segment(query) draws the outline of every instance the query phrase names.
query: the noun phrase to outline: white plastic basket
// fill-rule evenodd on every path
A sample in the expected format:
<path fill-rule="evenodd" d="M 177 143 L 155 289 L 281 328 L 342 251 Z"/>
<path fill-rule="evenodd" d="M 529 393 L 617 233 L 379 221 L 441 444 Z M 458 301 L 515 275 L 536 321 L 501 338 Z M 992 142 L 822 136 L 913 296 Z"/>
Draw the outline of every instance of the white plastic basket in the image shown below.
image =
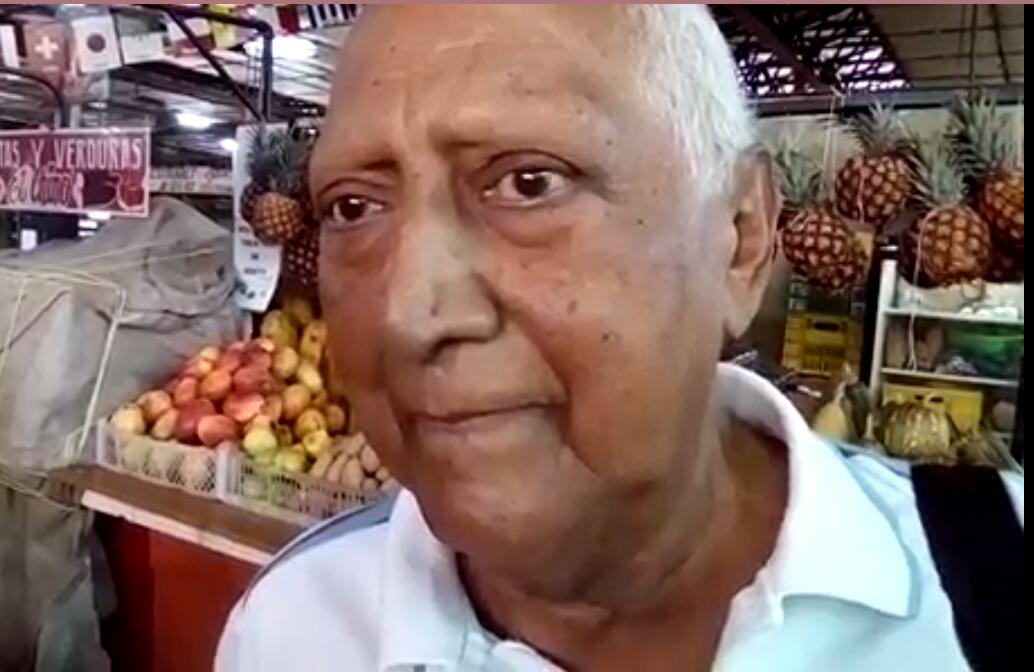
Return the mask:
<path fill-rule="evenodd" d="M 307 525 L 333 516 L 346 510 L 364 505 L 377 499 L 380 494 L 369 494 L 350 489 L 342 485 L 300 474 L 287 473 L 265 466 L 258 465 L 241 453 L 229 455 L 225 501 L 234 505 L 300 525 Z"/>
<path fill-rule="evenodd" d="M 172 487 L 199 495 L 221 499 L 225 489 L 227 467 L 225 466 L 230 457 L 227 451 L 191 446 L 169 441 L 158 441 L 149 437 L 124 433 L 112 427 L 106 421 L 98 424 L 96 462 L 102 466 L 162 485 Z"/>

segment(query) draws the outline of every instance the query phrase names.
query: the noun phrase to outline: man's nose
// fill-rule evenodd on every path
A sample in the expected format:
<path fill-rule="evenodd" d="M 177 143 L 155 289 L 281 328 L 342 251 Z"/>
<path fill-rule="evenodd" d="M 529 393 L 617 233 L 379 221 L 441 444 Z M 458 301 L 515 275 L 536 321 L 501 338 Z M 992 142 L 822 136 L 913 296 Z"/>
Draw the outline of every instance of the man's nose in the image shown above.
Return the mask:
<path fill-rule="evenodd" d="M 478 268 L 481 252 L 476 233 L 464 225 L 452 204 L 433 209 L 429 208 L 416 212 L 403 223 L 399 231 L 388 289 L 387 332 L 388 346 L 400 349 L 405 356 L 429 363 L 448 346 L 490 340 L 499 332 L 501 317 Z"/>

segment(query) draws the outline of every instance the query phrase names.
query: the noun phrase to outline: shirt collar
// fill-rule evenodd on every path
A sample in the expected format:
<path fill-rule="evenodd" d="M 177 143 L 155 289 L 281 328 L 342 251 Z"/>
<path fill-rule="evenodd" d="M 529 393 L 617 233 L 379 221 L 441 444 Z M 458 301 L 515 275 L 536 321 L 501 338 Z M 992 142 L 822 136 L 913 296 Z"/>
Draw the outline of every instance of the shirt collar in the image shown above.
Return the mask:
<path fill-rule="evenodd" d="M 476 617 L 459 579 L 454 554 L 433 536 L 413 495 L 407 491 L 401 491 L 390 521 L 382 575 L 382 603 L 379 646 L 379 672 L 406 672 L 424 665 L 435 671 L 454 669 L 461 658 L 468 629 L 477 625 Z"/>
<path fill-rule="evenodd" d="M 718 392 L 724 408 L 738 418 L 781 441 L 789 450 L 789 496 L 784 519 L 773 554 L 759 575 L 758 581 L 769 593 L 780 618 L 782 600 L 794 596 L 822 596 L 848 601 L 894 616 L 906 617 L 910 610 L 912 586 L 911 568 L 899 535 L 877 504 L 868 496 L 839 451 L 812 432 L 792 403 L 769 383 L 752 372 L 732 365 L 720 364 Z"/>
<path fill-rule="evenodd" d="M 732 364 L 719 364 L 716 389 L 726 411 L 783 442 L 789 449 L 789 499 L 774 553 L 759 574 L 757 582 L 773 597 L 774 608 L 781 609 L 782 599 L 794 596 L 824 596 L 851 602 L 901 618 L 908 614 L 912 587 L 911 570 L 901 540 L 887 518 L 856 481 L 840 453 L 814 434 L 789 400 L 763 378 Z M 470 631 L 482 631 L 458 577 L 454 554 L 434 538 L 412 494 L 404 490 L 399 496 L 390 523 L 383 567 L 379 671 L 404 672 L 423 664 L 433 670 L 453 670 L 462 656 Z"/>

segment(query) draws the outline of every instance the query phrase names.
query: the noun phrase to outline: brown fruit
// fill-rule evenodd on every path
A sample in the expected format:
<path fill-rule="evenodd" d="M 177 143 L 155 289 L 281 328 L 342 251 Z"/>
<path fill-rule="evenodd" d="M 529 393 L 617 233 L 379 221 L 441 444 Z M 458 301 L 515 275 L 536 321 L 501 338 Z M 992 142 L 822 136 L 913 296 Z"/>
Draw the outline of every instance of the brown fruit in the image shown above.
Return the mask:
<path fill-rule="evenodd" d="M 329 403 L 329 396 L 326 389 L 322 389 L 315 394 L 312 399 L 311 406 L 322 409 Z"/>
<path fill-rule="evenodd" d="M 173 407 L 173 402 L 171 394 L 163 390 L 155 390 L 144 393 L 137 399 L 137 403 L 142 410 L 144 418 L 147 424 L 153 423 L 162 415 Z"/>
<path fill-rule="evenodd" d="M 199 396 L 215 401 L 220 401 L 226 398 L 230 394 L 233 384 L 233 378 L 230 372 L 225 369 L 216 369 L 201 380 L 198 389 Z"/>
<path fill-rule="evenodd" d="M 789 218 L 781 233 L 781 241 L 784 254 L 796 273 L 803 276 L 813 283 L 833 292 L 843 291 L 855 285 L 863 279 L 868 260 L 855 235 L 839 217 L 828 208 L 817 206 L 800 209 Z"/>
<path fill-rule="evenodd" d="M 993 171 L 984 181 L 977 194 L 977 201 L 980 214 L 990 225 L 992 234 L 1000 245 L 1021 253 L 1024 248 L 1024 171 L 1020 168 Z"/>
<path fill-rule="evenodd" d="M 347 427 L 347 415 L 345 410 L 339 404 L 328 404 L 323 409 L 327 422 L 328 431 L 333 434 L 338 434 L 344 432 Z"/>
<path fill-rule="evenodd" d="M 159 417 L 152 426 L 150 432 L 150 436 L 156 440 L 165 441 L 170 439 L 174 436 L 179 413 L 177 409 L 171 408 Z"/>
<path fill-rule="evenodd" d="M 197 431 L 198 425 L 202 418 L 216 414 L 215 404 L 206 399 L 196 399 L 189 402 L 180 408 L 176 423 L 175 436 L 178 441 L 190 444 L 198 441 Z"/>
<path fill-rule="evenodd" d="M 215 414 L 206 416 L 200 419 L 196 428 L 197 435 L 204 445 L 213 448 L 223 442 L 236 440 L 240 435 L 240 427 L 234 420 L 224 415 Z"/>
<path fill-rule="evenodd" d="M 191 377 L 184 377 L 179 379 L 172 393 L 172 398 L 174 406 L 181 407 L 197 398 L 199 385 L 198 379 Z"/>
<path fill-rule="evenodd" d="M 278 445 L 285 448 L 291 446 L 294 441 L 294 435 L 290 427 L 280 424 L 274 424 L 274 433 L 277 439 Z"/>
<path fill-rule="evenodd" d="M 283 405 L 282 414 L 283 418 L 288 421 L 293 421 L 310 405 L 311 399 L 311 393 L 307 387 L 297 382 L 285 389 L 282 394 Z"/>
<path fill-rule="evenodd" d="M 276 381 L 268 369 L 261 366 L 253 365 L 243 367 L 235 372 L 233 376 L 234 392 L 245 394 L 256 393 L 263 395 L 276 391 Z"/>
<path fill-rule="evenodd" d="M 283 414 L 283 398 L 278 394 L 266 395 L 261 413 L 269 418 L 274 422 L 279 421 Z"/>
<path fill-rule="evenodd" d="M 839 172 L 836 179 L 837 208 L 845 216 L 874 227 L 879 230 L 892 221 L 903 211 L 911 191 L 907 161 L 899 155 L 886 154 L 874 156 L 857 156 L 849 158 Z"/>
<path fill-rule="evenodd" d="M 263 395 L 256 393 L 237 393 L 235 392 L 228 397 L 223 404 L 223 413 L 241 425 L 245 425 L 262 412 L 265 401 Z"/>

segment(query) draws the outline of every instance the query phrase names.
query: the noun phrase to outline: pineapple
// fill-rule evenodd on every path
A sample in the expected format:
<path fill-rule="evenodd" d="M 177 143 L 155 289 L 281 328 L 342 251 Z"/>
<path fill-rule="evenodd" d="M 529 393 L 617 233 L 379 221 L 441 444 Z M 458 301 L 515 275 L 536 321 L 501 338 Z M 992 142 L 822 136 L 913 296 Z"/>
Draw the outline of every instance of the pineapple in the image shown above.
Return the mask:
<path fill-rule="evenodd" d="M 286 244 L 304 231 L 311 217 L 306 207 L 308 200 L 306 191 L 307 167 L 311 146 L 308 140 L 296 137 L 284 131 L 275 131 L 260 142 L 256 142 L 251 158 L 253 169 L 253 183 L 258 190 L 265 184 L 268 190 L 256 195 L 245 190 L 245 195 L 251 199 L 248 203 L 242 200 L 242 214 L 250 210 L 248 220 L 259 240 L 267 244 Z"/>
<path fill-rule="evenodd" d="M 976 186 L 976 204 L 978 212 L 989 224 L 996 243 L 1001 246 L 1022 253 L 1024 236 L 1024 172 L 1018 161 L 1017 150 L 1008 121 L 999 112 L 992 99 L 984 96 L 971 100 L 959 96 L 951 107 L 954 142 L 967 174 Z"/>
<path fill-rule="evenodd" d="M 868 263 L 868 258 L 859 240 L 828 203 L 820 201 L 820 168 L 808 157 L 792 150 L 780 150 L 774 157 L 781 170 L 785 205 L 780 215 L 782 250 L 796 273 L 805 277 L 812 283 L 834 292 L 844 291 L 856 285 L 864 276 Z"/>
<path fill-rule="evenodd" d="M 864 153 L 849 158 L 838 172 L 836 180 L 836 202 L 838 211 L 844 216 L 881 230 L 901 214 L 910 196 L 910 181 L 905 149 L 905 130 L 891 110 L 877 105 L 857 117 L 844 121 L 848 130 L 862 148 Z"/>
<path fill-rule="evenodd" d="M 319 231 L 314 228 L 306 228 L 303 232 L 284 246 L 283 255 L 284 275 L 297 281 L 303 285 L 315 285 L 318 280 L 319 242 Z"/>
<path fill-rule="evenodd" d="M 993 247 L 992 255 L 985 278 L 990 282 L 1001 283 L 1011 283 L 1024 282 L 1024 263 L 1022 254 L 1017 254 L 1009 250 Z"/>
<path fill-rule="evenodd" d="M 966 193 L 964 179 L 956 164 L 956 158 L 946 138 L 937 136 L 917 142 L 912 161 L 917 201 L 924 207 L 924 212 L 907 231 L 903 242 L 904 260 L 918 259 L 918 267 L 914 272 L 921 272 L 933 285 L 944 285 L 978 279 L 985 275 L 991 256 L 991 237 L 989 227 L 979 214 L 965 203 Z"/>

